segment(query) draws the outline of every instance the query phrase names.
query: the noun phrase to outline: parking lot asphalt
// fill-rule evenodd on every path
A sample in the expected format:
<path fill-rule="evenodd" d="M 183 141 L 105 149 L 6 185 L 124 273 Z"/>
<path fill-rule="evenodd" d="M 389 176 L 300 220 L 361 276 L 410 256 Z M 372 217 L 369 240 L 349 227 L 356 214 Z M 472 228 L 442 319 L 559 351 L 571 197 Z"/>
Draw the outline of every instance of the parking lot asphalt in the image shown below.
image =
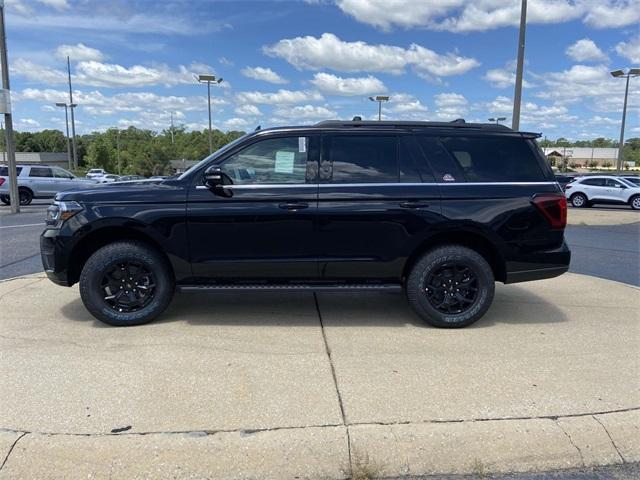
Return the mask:
<path fill-rule="evenodd" d="M 566 230 L 566 239 L 572 251 L 571 272 L 592 275 L 633 285 L 640 286 L 640 212 L 633 211 L 626 207 L 611 208 L 596 207 L 588 209 L 569 209 L 569 224 Z M 32 205 L 25 207 L 20 215 L 10 215 L 8 206 L 0 206 L 0 280 L 43 271 L 39 253 L 39 236 L 44 226 L 43 220 L 49 201 L 37 199 Z"/>
<path fill-rule="evenodd" d="M 180 294 L 159 321 L 141 327 L 112 328 L 95 321 L 83 307 L 76 288 L 59 288 L 40 276 L 0 282 L 0 392 L 0 453 L 5 459 L 0 478 L 344 478 L 364 470 L 380 477 L 537 471 L 640 462 L 640 423 L 639 288 L 583 275 L 568 274 L 555 279 L 510 286 L 497 285 L 495 303 L 479 323 L 462 330 L 435 329 L 422 324 L 399 294 L 225 294 L 198 296 Z"/>

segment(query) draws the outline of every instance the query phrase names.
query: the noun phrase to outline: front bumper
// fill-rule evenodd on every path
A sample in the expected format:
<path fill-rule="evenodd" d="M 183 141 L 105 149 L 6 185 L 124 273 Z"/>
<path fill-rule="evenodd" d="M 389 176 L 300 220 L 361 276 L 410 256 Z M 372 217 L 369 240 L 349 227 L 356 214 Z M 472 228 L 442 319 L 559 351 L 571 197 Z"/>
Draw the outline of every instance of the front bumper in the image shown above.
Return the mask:
<path fill-rule="evenodd" d="M 565 241 L 558 249 L 533 252 L 521 255 L 516 261 L 506 261 L 506 276 L 505 283 L 514 283 L 551 278 L 556 277 L 568 271 L 570 265 L 571 253 Z"/>
<path fill-rule="evenodd" d="M 69 280 L 68 263 L 68 250 L 67 245 L 69 241 L 67 237 L 59 235 L 60 231 L 55 229 L 45 229 L 40 237 L 40 243 L 41 257 L 44 270 L 48 278 L 55 283 L 62 286 L 70 286 Z"/>

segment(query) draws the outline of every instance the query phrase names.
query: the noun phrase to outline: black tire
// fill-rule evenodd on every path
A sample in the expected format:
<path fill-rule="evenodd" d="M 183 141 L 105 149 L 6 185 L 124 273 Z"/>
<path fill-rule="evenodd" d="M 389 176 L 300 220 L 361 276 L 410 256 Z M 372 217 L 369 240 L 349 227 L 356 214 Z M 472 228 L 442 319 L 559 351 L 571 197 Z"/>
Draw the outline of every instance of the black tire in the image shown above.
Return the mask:
<path fill-rule="evenodd" d="M 95 317 L 105 323 L 115 326 L 129 326 L 145 324 L 153 320 L 165 310 L 171 301 L 175 288 L 173 274 L 167 260 L 154 248 L 142 242 L 134 241 L 123 241 L 110 244 L 97 250 L 88 260 L 84 266 L 79 281 L 81 298 L 88 311 Z M 140 304 L 131 308 L 132 297 Z M 115 281 L 116 288 L 112 287 Z"/>
<path fill-rule="evenodd" d="M 437 247 L 423 254 L 413 267 L 406 281 L 406 293 L 410 305 L 423 320 L 432 326 L 446 328 L 458 328 L 467 326 L 479 320 L 487 311 L 493 300 L 495 288 L 495 281 L 491 267 L 481 255 L 466 247 L 455 245 Z M 449 295 L 453 296 L 447 301 Z"/>
<path fill-rule="evenodd" d="M 0 200 L 3 204 L 8 205 L 10 205 L 10 197 L 7 195 L 0 195 Z"/>
<path fill-rule="evenodd" d="M 576 193 L 570 197 L 571 205 L 576 208 L 584 208 L 588 206 L 589 204 L 588 198 L 584 194 L 580 193 Z"/>
<path fill-rule="evenodd" d="M 32 203 L 33 197 L 33 192 L 30 190 L 26 188 L 19 188 L 19 195 L 20 205 L 25 206 L 29 205 Z"/>
<path fill-rule="evenodd" d="M 640 210 L 640 195 L 633 195 L 629 200 L 629 204 L 633 210 Z"/>

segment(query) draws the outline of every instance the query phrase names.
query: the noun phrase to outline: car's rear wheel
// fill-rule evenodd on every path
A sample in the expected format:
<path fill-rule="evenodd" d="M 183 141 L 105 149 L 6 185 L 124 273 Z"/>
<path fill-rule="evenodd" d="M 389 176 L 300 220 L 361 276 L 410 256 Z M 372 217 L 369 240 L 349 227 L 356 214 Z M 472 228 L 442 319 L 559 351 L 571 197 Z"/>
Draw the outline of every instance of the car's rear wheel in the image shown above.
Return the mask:
<path fill-rule="evenodd" d="M 573 207 L 580 208 L 587 207 L 589 203 L 587 198 L 584 194 L 580 193 L 575 193 L 577 194 L 572 195 L 570 200 Z"/>
<path fill-rule="evenodd" d="M 418 315 L 426 322 L 436 327 L 453 328 L 465 327 L 477 321 L 486 313 L 492 302 L 495 288 L 494 277 L 491 267 L 483 257 L 473 250 L 462 246 L 453 245 L 438 247 L 425 253 L 414 265 L 407 279 L 406 292 L 409 302 Z"/>
<path fill-rule="evenodd" d="M 116 326 L 127 326 L 138 325 L 150 322 L 163 312 L 169 304 L 174 294 L 174 279 L 168 262 L 156 249 L 144 243 L 135 241 L 124 241 L 108 245 L 96 251 L 85 264 L 80 277 L 80 295 L 85 306 L 94 317 L 108 324 Z"/>
<path fill-rule="evenodd" d="M 27 205 L 31 204 L 33 199 L 33 194 L 29 189 L 25 188 L 19 188 L 19 197 L 20 205 L 26 206 Z"/>
<path fill-rule="evenodd" d="M 0 200 L 3 204 L 8 205 L 10 205 L 10 199 L 9 195 L 0 195 Z"/>
<path fill-rule="evenodd" d="M 634 196 L 630 198 L 629 203 L 633 210 L 640 210 L 640 195 L 634 195 Z"/>

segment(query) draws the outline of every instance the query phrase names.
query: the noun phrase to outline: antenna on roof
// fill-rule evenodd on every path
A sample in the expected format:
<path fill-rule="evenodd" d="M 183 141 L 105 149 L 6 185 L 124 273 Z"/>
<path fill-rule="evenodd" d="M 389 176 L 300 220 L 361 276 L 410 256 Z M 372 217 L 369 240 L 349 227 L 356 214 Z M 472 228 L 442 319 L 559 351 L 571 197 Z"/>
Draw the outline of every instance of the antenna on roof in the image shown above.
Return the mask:
<path fill-rule="evenodd" d="M 258 131 L 261 130 L 261 126 L 259 124 L 255 129 L 254 131 Z"/>
<path fill-rule="evenodd" d="M 450 122 L 453 123 L 466 123 L 464 118 L 458 118 L 452 121 Z"/>
<path fill-rule="evenodd" d="M 362 121 L 362 120 L 361 116 L 354 116 L 352 120 L 352 121 L 356 122 L 354 121 Z"/>

